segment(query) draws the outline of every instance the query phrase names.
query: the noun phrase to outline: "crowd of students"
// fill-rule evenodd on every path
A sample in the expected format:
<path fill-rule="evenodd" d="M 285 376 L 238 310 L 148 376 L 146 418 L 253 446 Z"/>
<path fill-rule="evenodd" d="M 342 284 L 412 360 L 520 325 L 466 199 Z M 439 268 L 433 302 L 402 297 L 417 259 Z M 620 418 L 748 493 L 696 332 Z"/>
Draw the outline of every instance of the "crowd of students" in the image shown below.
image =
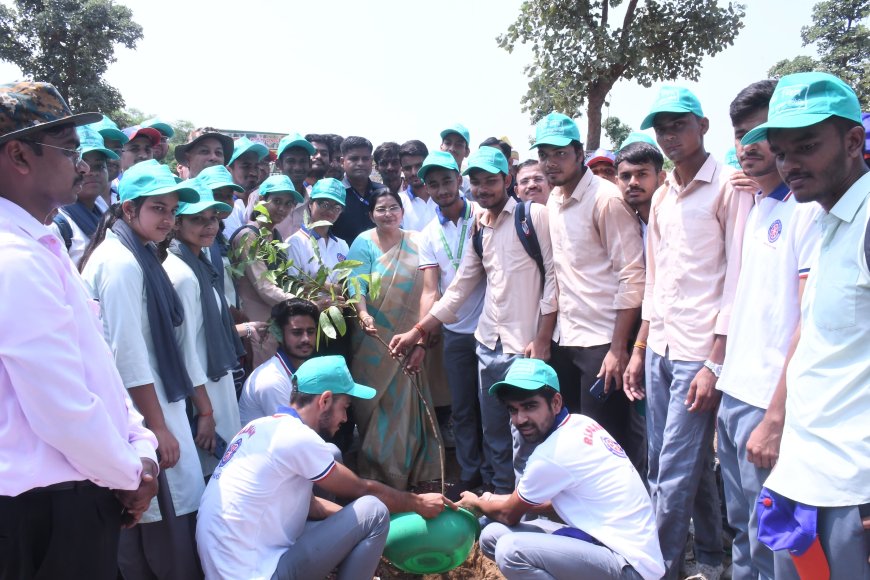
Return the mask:
<path fill-rule="evenodd" d="M 870 201 L 870 115 L 861 112 L 853 89 L 825 73 L 800 73 L 743 87 L 730 104 L 737 168 L 716 160 L 704 147 L 709 123 L 696 96 L 683 87 L 663 86 L 639 126 L 617 150 L 586 153 L 576 122 L 554 111 L 536 124 L 534 147 L 539 159 L 520 162 L 506 138 L 487 138 L 472 153 L 469 129 L 457 123 L 442 130 L 439 152 L 416 140 L 375 146 L 364 137 L 289 133 L 272 153 L 264 144 L 203 128 L 175 149 L 176 174 L 163 163 L 173 128 L 157 118 L 123 130 L 102 114 L 72 114 L 53 86 L 27 81 L 0 86 L 0 284 L 8 300 L 0 356 L 0 577 L 199 578 L 314 578 L 338 568 L 339 578 L 371 578 L 386 540 L 389 512 L 416 511 L 427 518 L 459 505 L 482 515 L 481 549 L 508 578 L 719 578 L 724 571 L 723 524 L 732 534 L 731 578 L 870 578 L 870 436 L 863 413 L 870 405 Z M 447 494 L 409 492 L 441 477 L 439 445 L 454 446 L 460 475 Z M 533 516 L 552 508 L 565 525 Z M 694 561 L 683 559 L 692 526 Z M 341 464 L 350 451 L 355 470 Z"/>

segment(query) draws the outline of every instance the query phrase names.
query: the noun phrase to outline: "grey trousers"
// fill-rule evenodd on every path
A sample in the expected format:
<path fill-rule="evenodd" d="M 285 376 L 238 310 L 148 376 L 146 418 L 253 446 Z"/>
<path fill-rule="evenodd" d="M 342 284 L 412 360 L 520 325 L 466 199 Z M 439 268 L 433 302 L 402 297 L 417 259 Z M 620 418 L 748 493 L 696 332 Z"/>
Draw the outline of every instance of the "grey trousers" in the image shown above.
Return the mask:
<path fill-rule="evenodd" d="M 197 512 L 180 516 L 166 517 L 160 521 L 138 525 L 121 531 L 118 556 L 118 564 L 122 577 L 126 580 L 195 580 L 203 577 L 195 540 L 195 533 Z"/>
<path fill-rule="evenodd" d="M 500 340 L 493 350 L 478 342 L 476 349 L 478 361 L 479 383 L 479 400 L 482 424 L 484 463 L 481 470 L 484 482 L 493 484 L 497 494 L 509 494 L 514 490 L 515 479 L 513 465 L 512 439 L 509 414 L 505 406 L 494 396 L 489 394 L 489 389 L 494 383 L 503 380 L 513 361 L 523 356 L 516 354 L 504 354 Z"/>
<path fill-rule="evenodd" d="M 283 554 L 272 577 L 273 580 L 305 580 L 325 577 L 338 566 L 338 580 L 367 579 L 372 578 L 382 555 L 389 528 L 389 513 L 385 505 L 378 499 L 372 496 L 363 496 L 346 506 L 337 513 L 324 520 L 307 522 L 303 532 L 295 544 Z"/>
<path fill-rule="evenodd" d="M 531 523 L 521 523 L 511 527 L 498 523 L 491 523 L 484 528 L 479 539 L 481 551 L 489 558 L 495 561 L 503 575 L 509 580 L 578 579 L 601 579 L 640 580 L 641 576 L 622 556 L 605 547 L 573 538 L 553 535 Z"/>
<path fill-rule="evenodd" d="M 757 522 L 755 508 L 757 498 L 770 470 L 757 467 L 747 459 L 746 445 L 751 434 L 764 417 L 766 411 L 723 393 L 717 417 L 718 437 L 718 454 L 723 481 L 728 522 L 736 532 L 732 547 L 732 580 L 770 580 L 774 579 L 773 552 L 757 540 Z"/>
<path fill-rule="evenodd" d="M 647 349 L 646 363 L 647 423 L 649 471 L 648 480 L 661 548 L 667 572 L 665 578 L 674 579 L 679 574 L 691 517 L 695 523 L 695 551 L 697 562 L 715 566 L 722 564 L 722 527 L 720 502 L 713 469 L 713 448 L 714 412 L 690 412 L 684 403 L 692 380 L 703 366 L 703 362 L 675 361 Z"/>
<path fill-rule="evenodd" d="M 456 445 L 456 457 L 460 467 L 460 479 L 467 481 L 472 480 L 480 474 L 482 461 L 481 441 L 482 437 L 478 385 L 478 361 L 476 353 L 477 342 L 473 334 L 462 334 L 451 331 L 445 328 L 443 332 L 443 349 L 446 374 L 452 402 L 451 407 Z"/>

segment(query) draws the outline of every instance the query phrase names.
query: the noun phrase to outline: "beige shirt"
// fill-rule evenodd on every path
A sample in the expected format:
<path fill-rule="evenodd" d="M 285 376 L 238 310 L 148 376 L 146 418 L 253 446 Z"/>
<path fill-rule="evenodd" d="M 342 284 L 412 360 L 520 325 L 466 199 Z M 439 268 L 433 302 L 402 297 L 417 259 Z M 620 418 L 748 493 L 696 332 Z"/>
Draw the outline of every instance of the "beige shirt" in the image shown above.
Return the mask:
<path fill-rule="evenodd" d="M 611 343 L 617 311 L 640 307 L 643 299 L 645 272 L 642 237 L 636 215 L 624 200 L 618 188 L 610 182 L 599 178 L 587 169 L 572 193 L 567 197 L 561 187 L 554 188 L 547 203 L 558 294 L 560 345 L 588 347 Z"/>
<path fill-rule="evenodd" d="M 478 214 L 479 223 L 482 228 L 482 260 L 472 247 L 465 251 L 457 274 L 443 296 L 432 308 L 431 314 L 444 323 L 456 322 L 458 309 L 472 294 L 478 283 L 485 279 L 486 287 L 483 310 L 475 334 L 476 339 L 490 349 L 495 349 L 497 341 L 501 340 L 504 354 L 522 354 L 536 336 L 540 316 L 555 312 L 557 308 L 555 275 L 547 214 L 546 209 L 537 204 L 531 206 L 531 218 L 540 246 L 546 273 L 542 291 L 540 272 L 536 263 L 526 252 L 517 234 L 513 214 L 518 203 L 511 197 L 494 221 L 487 210 Z"/>
<path fill-rule="evenodd" d="M 646 285 L 641 317 L 650 322 L 649 348 L 663 356 L 668 348 L 671 360 L 702 361 L 710 355 L 715 334 L 726 335 L 740 268 L 744 226 L 753 202 L 752 193 L 735 191 L 728 180 L 734 169 L 719 163 L 710 155 L 689 184 L 680 184 L 674 172 L 669 173 L 664 184 L 653 196 L 648 229 Z"/>

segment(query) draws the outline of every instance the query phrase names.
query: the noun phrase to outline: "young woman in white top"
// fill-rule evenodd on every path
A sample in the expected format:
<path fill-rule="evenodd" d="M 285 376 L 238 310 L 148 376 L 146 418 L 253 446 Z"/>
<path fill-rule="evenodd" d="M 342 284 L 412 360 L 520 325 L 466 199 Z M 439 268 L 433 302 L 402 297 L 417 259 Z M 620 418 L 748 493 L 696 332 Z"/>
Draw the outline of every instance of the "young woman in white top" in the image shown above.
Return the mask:
<path fill-rule="evenodd" d="M 89 285 L 94 299 L 100 302 L 105 333 L 121 376 L 135 405 L 158 440 L 157 452 L 160 463 L 160 490 L 137 526 L 122 532 L 119 550 L 119 566 L 125 579 L 152 578 L 199 578 L 201 574 L 194 538 L 196 513 L 205 486 L 196 447 L 214 448 L 215 424 L 211 404 L 204 388 L 194 389 L 183 360 L 175 334 L 184 317 L 182 304 L 158 260 L 154 244 L 163 241 L 173 228 L 179 199 L 190 202 L 198 201 L 197 191 L 178 183 L 167 167 L 149 159 L 127 169 L 120 187 L 120 203 L 113 206 L 97 231 L 82 260 L 82 276 Z M 192 398 L 199 414 L 196 443 L 192 434 L 186 407 L 188 398 Z"/>
<path fill-rule="evenodd" d="M 169 245 L 167 257 L 163 265 L 182 303 L 185 315 L 184 321 L 176 330 L 185 366 L 194 385 L 204 385 L 213 409 L 217 435 L 222 439 L 223 445 L 209 449 L 198 449 L 203 476 L 210 477 L 225 451 L 225 444 L 237 433 L 240 420 L 232 373 L 244 351 L 221 287 L 222 271 L 217 270 L 209 254 L 209 249 L 218 235 L 222 212 L 228 212 L 231 208 L 227 204 L 215 201 L 211 190 L 198 178 L 183 182 L 199 191 L 200 201 L 195 203 L 181 203 L 176 214 L 176 226 L 174 236 Z"/>

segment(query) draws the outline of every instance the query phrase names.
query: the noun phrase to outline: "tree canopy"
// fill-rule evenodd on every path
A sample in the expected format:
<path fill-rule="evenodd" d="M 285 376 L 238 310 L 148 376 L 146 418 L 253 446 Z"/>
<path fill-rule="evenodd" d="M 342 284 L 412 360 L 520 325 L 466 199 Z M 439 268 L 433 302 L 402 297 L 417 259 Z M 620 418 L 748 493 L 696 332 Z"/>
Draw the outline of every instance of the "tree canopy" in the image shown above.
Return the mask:
<path fill-rule="evenodd" d="M 870 109 L 870 31 L 865 23 L 870 15 L 870 0 L 824 0 L 814 5 L 812 17 L 813 23 L 802 28 L 801 35 L 803 46 L 815 45 L 819 57 L 799 56 L 791 59 L 779 61 L 769 71 L 770 76 L 779 77 L 797 72 L 820 71 L 828 72 L 839 77 L 855 89 L 863 109 Z"/>
<path fill-rule="evenodd" d="M 585 145 L 590 149 L 599 147 L 601 130 L 601 110 L 612 87 L 620 79 L 633 80 L 646 87 L 657 81 L 678 79 L 698 80 L 703 57 L 717 54 L 732 44 L 743 24 L 743 5 L 730 3 L 722 7 L 717 0 L 560 0 L 525 0 L 516 21 L 497 39 L 499 46 L 511 52 L 517 43 L 531 44 L 535 60 L 525 68 L 530 79 L 529 90 L 522 100 L 523 109 L 531 114 L 533 122 L 554 110 L 577 118 L 586 106 L 588 128 Z"/>
<path fill-rule="evenodd" d="M 16 64 L 26 76 L 55 85 L 66 99 L 73 110 L 106 112 L 122 109 L 124 101 L 119 91 L 104 80 L 103 76 L 110 64 L 115 61 L 114 51 L 117 44 L 132 49 L 143 35 L 141 26 L 133 21 L 131 10 L 110 0 L 15 0 L 10 6 L 0 4 L 0 59 Z"/>

